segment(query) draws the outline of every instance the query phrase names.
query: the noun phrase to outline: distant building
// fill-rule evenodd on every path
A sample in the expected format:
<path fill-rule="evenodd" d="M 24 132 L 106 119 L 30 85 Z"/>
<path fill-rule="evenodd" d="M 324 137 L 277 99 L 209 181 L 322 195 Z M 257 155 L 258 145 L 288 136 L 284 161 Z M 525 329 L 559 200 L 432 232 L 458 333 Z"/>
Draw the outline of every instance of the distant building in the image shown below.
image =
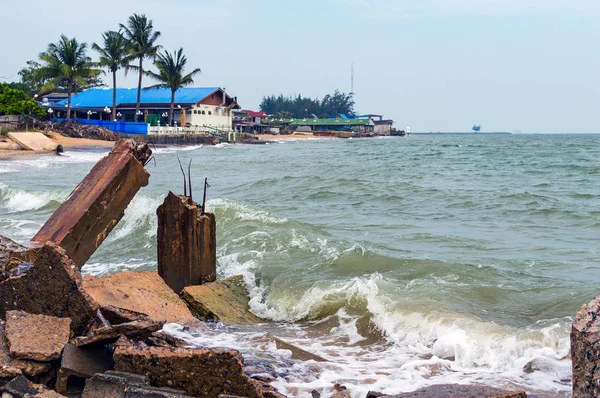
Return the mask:
<path fill-rule="evenodd" d="M 220 87 L 185 87 L 176 91 L 174 105 L 174 121 L 180 126 L 190 126 L 205 127 L 228 131 L 232 129 L 233 116 L 232 111 L 240 108 L 235 97 L 230 96 Z M 113 101 L 113 88 L 96 88 L 86 90 L 71 97 L 71 106 L 73 117 L 92 119 L 109 119 Z M 141 116 L 138 120 L 147 122 L 154 126 L 168 124 L 168 118 L 171 100 L 171 89 L 142 89 L 141 94 L 140 108 Z M 117 101 L 117 121 L 134 121 L 137 96 L 137 88 L 118 88 L 116 93 Z M 53 108 L 58 117 L 64 116 L 68 100 L 64 99 L 53 104 L 42 105 Z"/>
<path fill-rule="evenodd" d="M 292 119 L 289 125 L 291 129 L 298 131 L 343 131 L 369 134 L 373 134 L 375 125 L 372 119 L 368 118 L 363 118 L 345 119 L 341 118 L 329 119 L 318 119 L 307 118 L 303 119 Z"/>

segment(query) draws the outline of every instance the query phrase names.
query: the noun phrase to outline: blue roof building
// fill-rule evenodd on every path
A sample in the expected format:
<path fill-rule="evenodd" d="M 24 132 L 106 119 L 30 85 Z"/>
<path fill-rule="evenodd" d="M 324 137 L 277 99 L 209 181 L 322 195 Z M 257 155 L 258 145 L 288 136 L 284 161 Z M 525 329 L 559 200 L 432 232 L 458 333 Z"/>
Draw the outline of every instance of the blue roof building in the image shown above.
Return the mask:
<path fill-rule="evenodd" d="M 241 108 L 237 103 L 237 98 L 229 96 L 222 87 L 185 87 L 177 90 L 175 94 L 174 105 L 175 109 L 174 120 L 179 120 L 180 125 L 208 126 L 216 128 L 230 129 L 232 122 L 231 110 Z M 112 109 L 113 101 L 113 88 L 96 88 L 86 90 L 71 96 L 71 108 L 76 117 L 86 117 L 90 119 L 101 119 L 110 117 L 108 109 Z M 144 120 L 151 124 L 165 124 L 171 104 L 171 90 L 163 87 L 158 89 L 141 89 L 140 110 L 144 115 Z M 117 88 L 116 93 L 116 104 L 118 121 L 134 121 L 137 98 L 137 88 Z M 66 99 L 50 105 L 59 112 L 67 106 Z"/>

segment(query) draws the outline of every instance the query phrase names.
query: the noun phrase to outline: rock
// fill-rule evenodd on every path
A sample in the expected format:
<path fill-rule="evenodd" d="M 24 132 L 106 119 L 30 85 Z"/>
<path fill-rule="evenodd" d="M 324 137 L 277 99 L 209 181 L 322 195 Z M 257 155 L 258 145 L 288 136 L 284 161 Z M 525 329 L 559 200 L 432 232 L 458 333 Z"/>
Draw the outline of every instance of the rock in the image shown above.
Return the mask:
<path fill-rule="evenodd" d="M 9 379 L 23 374 L 29 376 L 36 376 L 49 371 L 52 366 L 48 363 L 40 362 L 28 360 L 16 359 L 10 357 L 8 346 L 5 337 L 5 322 L 0 320 L 0 379 Z"/>
<path fill-rule="evenodd" d="M 82 287 L 81 273 L 67 255 L 64 249 L 52 243 L 49 243 L 38 249 L 30 249 L 31 253 L 26 253 L 22 256 L 35 255 L 33 262 L 24 268 L 22 272 L 15 273 L 15 267 L 9 272 L 12 276 L 0 282 L 0 318 L 4 318 L 6 311 L 15 310 L 21 310 L 31 314 L 40 314 L 62 318 L 71 318 L 71 328 L 76 334 L 83 332 L 89 321 L 93 317 L 98 305 L 90 298 Z M 16 268 L 24 263 L 16 264 Z"/>
<path fill-rule="evenodd" d="M 188 304 L 196 316 L 205 320 L 218 320 L 224 323 L 233 325 L 262 323 L 263 321 L 249 311 L 249 300 L 248 293 L 244 284 L 242 276 L 235 276 L 224 280 L 208 283 L 198 286 L 191 286 L 183 288 L 182 297 Z"/>
<path fill-rule="evenodd" d="M 120 336 L 135 337 L 150 337 L 152 333 L 162 329 L 164 322 L 149 319 L 145 320 L 135 321 L 115 325 L 103 326 L 99 328 L 92 329 L 84 336 L 80 336 L 73 339 L 72 342 L 75 346 L 80 347 L 100 342 L 107 343 L 107 342 L 116 341 Z"/>
<path fill-rule="evenodd" d="M 369 391 L 367 394 L 366 398 L 373 398 L 384 397 L 385 395 L 385 394 L 378 392 L 373 391 Z"/>
<path fill-rule="evenodd" d="M 185 286 L 200 285 L 207 281 L 214 281 L 216 277 L 216 226 L 214 214 L 208 213 L 202 214 L 202 208 L 192 200 L 192 195 L 188 196 L 178 195 L 170 191 L 167 196 L 157 210 L 158 222 L 157 236 L 158 266 L 158 273 L 176 293 L 180 293 Z"/>
<path fill-rule="evenodd" d="M 351 393 L 346 389 L 348 388 L 344 386 L 336 383 L 333 387 L 334 394 L 330 397 L 333 398 L 352 398 Z"/>
<path fill-rule="evenodd" d="M 588 303 L 583 305 L 575 316 L 572 324 L 571 333 L 571 349 L 572 367 L 573 397 L 591 397 L 600 396 L 600 367 L 597 366 L 600 362 L 600 320 L 598 316 L 600 312 L 600 295 Z"/>
<path fill-rule="evenodd" d="M 29 359 L 39 361 L 50 361 L 60 358 L 62 350 L 69 340 L 71 319 L 67 318 L 59 318 L 42 315 L 34 315 L 19 311 L 8 311 L 6 314 L 6 322 L 5 331 L 10 357 L 18 359 Z"/>
<path fill-rule="evenodd" d="M 229 394 L 250 397 L 265 397 L 262 383 L 252 380 L 243 374 L 243 359 L 241 354 L 234 350 L 151 347 L 144 347 L 132 345 L 118 345 L 113 356 L 115 363 L 116 370 L 121 371 L 147 375 L 152 385 L 160 387 L 165 386 L 184 389 L 188 395 L 210 398 L 216 397 L 220 394 Z"/>
<path fill-rule="evenodd" d="M 98 374 L 86 381 L 85 387 L 82 398 L 140 398 L 144 397 L 149 398 L 189 398 L 183 391 L 166 388 L 158 388 L 150 386 L 147 377 L 121 372 L 109 371 L 103 374 Z"/>
<path fill-rule="evenodd" d="M 473 385 L 465 385 L 448 384 L 444 385 L 435 385 L 417 390 L 416 391 L 390 396 L 388 398 L 454 398 L 458 397 L 463 398 L 526 398 L 527 394 L 524 392 L 511 392 L 485 386 Z M 383 396 L 387 398 L 389 396 Z"/>
<path fill-rule="evenodd" d="M 286 342 L 276 337 L 272 336 L 270 337 L 275 341 L 277 349 L 290 350 L 292 354 L 292 358 L 297 360 L 306 361 L 313 360 L 319 362 L 327 362 L 327 360 L 315 354 L 313 354 L 307 351 Z"/>
<path fill-rule="evenodd" d="M 4 392 L 2 396 L 4 398 L 4 394 L 9 394 L 14 397 L 28 397 L 51 398 L 59 398 L 63 396 L 51 390 L 49 390 L 44 386 L 40 384 L 35 384 L 31 382 L 23 376 L 18 376 L 6 384 L 2 389 Z"/>
<path fill-rule="evenodd" d="M 97 373 L 102 373 L 112 369 L 112 360 L 110 352 L 104 346 L 100 345 L 89 348 L 79 348 L 71 344 L 67 344 L 64 348 L 55 388 L 57 392 L 62 393 L 66 391 L 69 377 L 74 376 L 85 378 L 91 378 Z"/>
<path fill-rule="evenodd" d="M 184 323 L 194 323 L 196 320 L 184 302 L 165 283 L 155 271 L 139 272 L 125 271 L 103 277 L 85 276 L 83 286 L 88 294 L 103 307 L 112 306 L 148 315 L 151 320 Z"/>
<path fill-rule="evenodd" d="M 98 140 L 115 141 L 119 140 L 119 135 L 112 131 L 102 127 L 90 125 L 86 125 L 72 122 L 53 123 L 53 129 L 62 135 L 67 137 L 80 138 L 85 138 Z"/>
<path fill-rule="evenodd" d="M 0 235 L 0 282 L 9 277 L 10 270 L 17 264 L 23 262 L 33 262 L 35 256 L 35 252 L 29 250 L 31 249 L 15 242 L 10 239 Z"/>
<path fill-rule="evenodd" d="M 75 264 L 80 268 L 87 261 L 124 215 L 124 211 L 139 189 L 148 184 L 149 174 L 144 168 L 142 160 L 147 159 L 149 149 L 145 146 L 141 151 L 134 141 L 129 139 L 123 139 L 116 142 L 114 147 L 108 155 L 99 161 L 47 221 L 33 238 L 33 242 L 41 243 L 52 242 L 59 245 L 65 249 Z"/>

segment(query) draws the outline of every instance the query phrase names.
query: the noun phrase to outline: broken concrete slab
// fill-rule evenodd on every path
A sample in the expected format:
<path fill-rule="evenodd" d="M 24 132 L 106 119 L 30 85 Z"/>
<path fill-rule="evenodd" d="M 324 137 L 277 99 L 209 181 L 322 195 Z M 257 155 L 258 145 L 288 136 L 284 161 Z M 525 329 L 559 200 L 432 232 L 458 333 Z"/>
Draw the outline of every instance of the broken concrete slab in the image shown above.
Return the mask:
<path fill-rule="evenodd" d="M 188 304 L 197 317 L 204 320 L 218 320 L 224 323 L 234 325 L 239 325 L 256 324 L 265 322 L 250 312 L 249 305 L 249 297 L 242 276 L 235 276 L 224 280 L 208 283 L 198 286 L 191 286 L 183 288 L 182 297 Z"/>
<path fill-rule="evenodd" d="M 50 398 L 57 398 L 66 397 L 48 389 L 43 385 L 33 383 L 23 376 L 18 376 L 10 381 L 0 389 L 0 391 L 4 391 L 6 394 L 10 394 L 11 397 L 27 397 Z"/>
<path fill-rule="evenodd" d="M 138 147 L 132 139 L 121 139 L 115 143 L 114 147 L 110 153 L 96 164 L 88 174 L 54 213 L 34 237 L 31 241 L 40 243 L 53 242 L 64 248 L 77 266 L 81 268 L 117 224 L 124 214 L 125 209 L 141 187 L 148 185 L 149 173 L 144 169 L 143 162 L 151 152 L 147 146 Z"/>
<path fill-rule="evenodd" d="M 102 374 L 98 374 L 86 381 L 82 398 L 107 398 L 105 397 L 115 398 L 189 398 L 184 391 L 167 388 L 158 388 L 150 386 L 149 381 L 146 377 L 122 372 L 109 371 Z"/>
<path fill-rule="evenodd" d="M 157 210 L 158 222 L 157 236 L 158 268 L 158 273 L 176 293 L 180 293 L 185 286 L 200 285 L 206 281 L 212 281 L 216 279 L 216 227 L 214 215 L 208 214 L 202 214 L 202 210 L 190 197 L 176 194 L 170 191 L 167 196 Z"/>
<path fill-rule="evenodd" d="M 18 263 L 25 262 L 33 262 L 35 255 L 35 251 L 8 238 L 0 235 L 0 281 L 1 281 L 9 277 L 10 272 Z"/>
<path fill-rule="evenodd" d="M 264 397 L 262 384 L 247 377 L 243 372 L 243 359 L 241 354 L 235 350 L 173 348 L 157 347 L 145 347 L 133 345 L 118 345 L 113 356 L 116 370 L 121 371 L 147 375 L 152 385 L 160 387 L 165 386 L 182 389 L 192 396 L 211 398 L 223 394 L 228 394 L 252 397 Z"/>
<path fill-rule="evenodd" d="M 157 321 L 147 318 L 149 319 L 128 322 L 116 325 L 103 326 L 96 328 L 92 328 L 83 336 L 79 336 L 73 339 L 72 342 L 75 346 L 80 347 L 101 342 L 106 343 L 116 341 L 119 337 L 124 336 L 135 338 L 146 338 L 151 337 L 154 332 L 161 330 L 164 324 L 164 321 Z"/>
<path fill-rule="evenodd" d="M 485 386 L 475 385 L 442 384 L 444 385 L 435 385 L 427 387 L 411 392 L 388 396 L 385 395 L 381 398 L 453 398 L 457 397 L 466 398 L 527 398 L 526 392 L 513 392 Z"/>
<path fill-rule="evenodd" d="M 15 359 L 10 356 L 8 346 L 5 337 L 5 322 L 0 320 L 0 379 L 9 379 L 23 374 L 27 376 L 37 376 L 49 371 L 52 367 L 51 364 L 44 362 L 40 362 L 29 360 Z"/>
<path fill-rule="evenodd" d="M 600 295 L 588 303 L 583 305 L 577 313 L 573 321 L 571 331 L 571 347 L 572 369 L 573 393 L 573 398 L 584 397 L 600 396 L 600 368 L 597 367 L 600 362 L 600 319 L 598 316 L 600 313 Z"/>
<path fill-rule="evenodd" d="M 319 362 L 327 362 L 327 360 L 315 354 L 309 352 L 291 344 L 284 341 L 274 336 L 269 337 L 274 340 L 276 345 L 277 349 L 282 349 L 291 351 L 292 355 L 291 356 L 292 358 L 297 360 L 306 361 L 313 360 Z"/>
<path fill-rule="evenodd" d="M 122 271 L 122 272 L 102 277 L 86 276 L 83 281 L 83 286 L 86 292 L 103 307 L 113 306 L 148 315 L 151 319 L 169 322 L 188 323 L 195 323 L 196 320 L 184 302 L 165 283 L 155 271 L 140 272 Z"/>
<path fill-rule="evenodd" d="M 89 296 L 82 287 L 82 279 L 79 270 L 67 255 L 64 249 L 52 243 L 49 243 L 38 249 L 32 249 L 35 253 L 35 257 L 32 263 L 22 263 L 18 265 L 26 265 L 22 271 L 0 282 L 0 319 L 5 316 L 6 311 L 15 310 L 21 310 L 31 314 L 40 314 L 62 318 L 72 318 L 71 328 L 77 334 L 83 332 L 94 315 L 98 305 Z"/>
<path fill-rule="evenodd" d="M 61 364 L 56 383 L 56 391 L 60 393 L 67 391 L 68 380 L 70 376 L 75 376 L 83 378 L 91 378 L 97 373 L 103 373 L 113 368 L 111 354 L 105 346 L 101 345 L 89 348 L 78 348 L 71 344 L 67 344 L 64 348 L 61 360 Z"/>
<path fill-rule="evenodd" d="M 12 132 L 8 133 L 8 137 L 13 141 L 20 145 L 24 149 L 38 152 L 49 151 L 56 151 L 57 143 L 56 143 L 41 133 L 33 132 Z"/>
<path fill-rule="evenodd" d="M 22 311 L 6 311 L 6 317 L 5 334 L 10 356 L 17 359 L 28 359 L 38 361 L 51 361 L 60 358 L 62 350 L 69 340 L 71 319 L 69 318 L 58 318 L 50 316 L 29 314 Z"/>

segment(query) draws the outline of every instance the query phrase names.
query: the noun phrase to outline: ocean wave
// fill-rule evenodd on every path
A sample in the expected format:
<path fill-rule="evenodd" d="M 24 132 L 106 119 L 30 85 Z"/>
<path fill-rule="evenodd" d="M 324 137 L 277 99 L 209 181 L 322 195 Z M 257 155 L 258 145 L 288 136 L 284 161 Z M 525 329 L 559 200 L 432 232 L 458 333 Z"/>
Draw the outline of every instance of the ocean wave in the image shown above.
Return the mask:
<path fill-rule="evenodd" d="M 230 221 L 232 220 L 241 221 L 258 221 L 267 224 L 282 224 L 288 221 L 286 218 L 278 218 L 265 211 L 257 209 L 233 200 L 218 198 L 206 202 L 207 210 L 215 213 L 218 219 L 223 218 Z"/>
<path fill-rule="evenodd" d="M 181 146 L 170 146 L 157 148 L 153 149 L 153 154 L 167 154 L 179 152 L 193 151 L 201 148 L 205 145 L 200 144 L 199 145 Z"/>
<path fill-rule="evenodd" d="M 66 193 L 53 191 L 47 192 L 33 192 L 10 188 L 4 184 L 0 184 L 0 207 L 4 207 L 8 213 L 18 213 L 40 209 L 50 205 L 58 206 L 66 197 Z"/>

